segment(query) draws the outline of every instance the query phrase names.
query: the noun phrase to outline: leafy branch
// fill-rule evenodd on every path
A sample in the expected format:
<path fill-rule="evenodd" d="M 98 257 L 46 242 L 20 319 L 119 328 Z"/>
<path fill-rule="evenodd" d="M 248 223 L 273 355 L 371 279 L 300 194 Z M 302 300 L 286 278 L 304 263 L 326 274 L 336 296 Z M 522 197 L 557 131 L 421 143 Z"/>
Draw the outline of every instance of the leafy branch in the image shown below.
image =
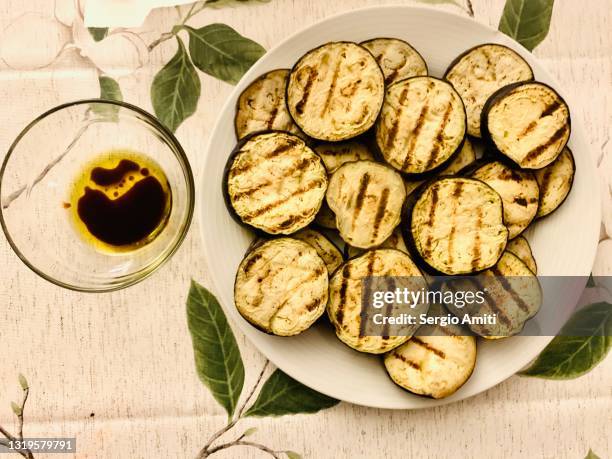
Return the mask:
<path fill-rule="evenodd" d="M 23 392 L 22 400 L 19 405 L 15 402 L 11 402 L 11 406 L 14 413 L 18 420 L 18 432 L 16 436 L 10 433 L 0 425 L 0 432 L 7 440 L 0 439 L 0 446 L 9 447 L 11 442 L 22 442 L 24 438 L 23 436 L 24 414 L 26 404 L 29 394 L 29 385 L 25 377 L 20 374 L 19 377 L 19 382 Z M 26 448 L 15 450 L 15 451 L 25 458 L 30 459 L 34 458 L 33 454 L 30 449 Z"/>
<path fill-rule="evenodd" d="M 258 449 L 275 458 L 286 456 L 290 459 L 296 459 L 300 457 L 296 452 L 285 450 L 274 450 L 265 445 L 245 439 L 254 433 L 255 429 L 249 429 L 233 440 L 217 443 L 224 435 L 234 429 L 240 421 L 248 417 L 280 416 L 288 414 L 313 413 L 336 405 L 339 401 L 319 393 L 294 380 L 280 370 L 275 370 L 262 385 L 269 361 L 265 363 L 256 380 L 242 403 L 238 404 L 244 381 L 244 367 L 237 343 L 223 311 L 216 298 L 207 289 L 192 281 L 187 301 L 187 312 L 188 324 L 193 343 L 196 370 L 200 379 L 211 391 L 213 396 L 224 408 L 228 415 L 228 423 L 212 435 L 196 456 L 199 459 L 208 457 L 219 451 L 236 446 L 244 446 Z M 252 401 L 259 388 L 259 392 L 254 402 Z"/>

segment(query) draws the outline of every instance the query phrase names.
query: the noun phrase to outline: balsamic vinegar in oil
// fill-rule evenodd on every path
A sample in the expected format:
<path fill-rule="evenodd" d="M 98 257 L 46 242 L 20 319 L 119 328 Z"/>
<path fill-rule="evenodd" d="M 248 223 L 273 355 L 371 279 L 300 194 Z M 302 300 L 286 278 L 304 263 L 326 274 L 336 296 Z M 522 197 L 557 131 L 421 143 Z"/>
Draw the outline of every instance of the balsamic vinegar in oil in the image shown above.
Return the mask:
<path fill-rule="evenodd" d="M 71 190 L 70 201 L 64 205 L 71 213 L 79 234 L 97 249 L 106 252 L 124 252 L 138 249 L 153 241 L 166 226 L 171 211 L 172 199 L 170 188 L 166 177 L 159 165 L 145 155 L 129 150 L 113 150 L 102 154 L 84 167 L 78 175 Z"/>

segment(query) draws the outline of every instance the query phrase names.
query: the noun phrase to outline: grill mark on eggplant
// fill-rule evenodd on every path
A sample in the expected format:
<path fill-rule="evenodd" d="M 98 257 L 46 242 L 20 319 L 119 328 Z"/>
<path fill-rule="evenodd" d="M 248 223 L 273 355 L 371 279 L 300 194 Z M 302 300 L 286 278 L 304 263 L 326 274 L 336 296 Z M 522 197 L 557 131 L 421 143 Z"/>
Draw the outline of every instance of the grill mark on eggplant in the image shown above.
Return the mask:
<path fill-rule="evenodd" d="M 286 197 L 273 202 L 268 204 L 267 205 L 256 210 L 250 215 L 244 217 L 244 221 L 248 222 L 257 217 L 287 202 L 292 198 L 300 196 L 321 185 L 321 180 L 315 180 L 293 192 L 293 193 Z"/>
<path fill-rule="evenodd" d="M 373 235 L 371 240 L 374 241 L 378 236 L 379 228 L 382 221 L 384 217 L 389 197 L 390 191 L 387 187 L 382 192 L 381 196 L 375 216 L 373 224 Z"/>
<path fill-rule="evenodd" d="M 285 152 L 290 150 L 298 145 L 298 141 L 292 139 L 288 139 L 284 144 L 278 146 L 273 150 L 264 156 L 262 159 L 266 160 L 271 159 Z M 252 162 L 239 166 L 232 166 L 230 173 L 230 177 L 234 178 L 252 169 L 256 164 Z M 239 154 L 243 153 L 242 150 Z"/>
<path fill-rule="evenodd" d="M 451 212 L 451 228 L 448 241 L 448 264 L 452 265 L 454 258 L 453 254 L 454 246 L 454 239 L 456 231 L 455 220 L 455 213 L 457 209 L 457 204 L 459 201 L 462 192 L 463 182 L 458 181 L 455 185 L 455 188 L 453 192 L 453 196 Z"/>
<path fill-rule="evenodd" d="M 475 232 L 473 252 L 472 266 L 472 270 L 476 270 L 476 268 L 480 259 L 481 254 L 480 249 L 480 236 L 479 232 L 482 226 L 482 220 L 483 216 L 482 214 L 482 210 L 479 206 L 477 209 L 477 218 Z"/>
<path fill-rule="evenodd" d="M 446 108 L 441 122 L 438 128 L 436 135 L 434 139 L 434 145 L 432 151 L 428 160 L 426 164 L 426 169 L 430 169 L 437 159 L 441 146 L 443 139 L 443 134 L 449 119 L 452 108 L 452 100 Z"/>
<path fill-rule="evenodd" d="M 400 360 L 408 365 L 413 368 L 420 371 L 421 369 L 420 365 L 417 363 L 413 361 L 408 359 L 395 351 L 393 351 L 392 355 L 396 358 Z"/>
<path fill-rule="evenodd" d="M 434 347 L 418 338 L 413 336 L 412 341 L 419 346 L 433 353 L 442 359 L 446 357 L 444 352 Z"/>
<path fill-rule="evenodd" d="M 267 122 L 267 127 L 268 129 L 272 129 L 276 118 L 278 113 L 278 107 L 274 107 L 271 112 L 270 115 L 270 116 Z"/>
<path fill-rule="evenodd" d="M 565 134 L 568 128 L 566 123 L 557 130 L 545 143 L 538 146 L 527 154 L 525 158 L 526 161 L 530 161 L 535 159 L 548 148 L 553 145 L 561 139 Z"/>
<path fill-rule="evenodd" d="M 389 135 L 387 139 L 387 143 L 386 147 L 390 149 L 393 145 L 399 129 L 399 124 L 401 116 L 403 112 L 404 104 L 407 98 L 408 92 L 408 88 L 404 88 L 400 96 L 399 103 L 399 108 L 396 110 L 394 123 L 389 131 Z"/>
<path fill-rule="evenodd" d="M 530 311 L 529 307 L 516 291 L 513 289 L 511 285 L 501 272 L 497 266 L 493 266 L 492 271 L 493 273 L 504 290 L 509 294 L 519 307 L 522 310 L 527 313 L 531 312 Z"/>
<path fill-rule="evenodd" d="M 332 80 L 327 93 L 325 103 L 322 109 L 320 117 L 323 117 L 328 112 L 331 101 L 336 88 L 338 76 L 339 74 L 342 61 L 339 59 L 336 64 L 333 75 L 332 76 Z"/>
<path fill-rule="evenodd" d="M 434 186 L 432 190 L 432 204 L 429 212 L 428 225 L 430 230 L 423 250 L 427 259 L 431 256 L 431 246 L 433 239 L 433 232 L 431 229 L 435 221 L 435 211 L 438 200 L 438 187 Z"/>
<path fill-rule="evenodd" d="M 359 187 L 357 195 L 355 201 L 355 209 L 353 214 L 352 225 L 353 229 L 355 227 L 356 221 L 362 209 L 368 185 L 370 180 L 370 176 L 367 171 L 361 178 Z"/>
<path fill-rule="evenodd" d="M 540 187 L 540 190 L 542 190 L 542 196 L 543 198 L 543 193 L 547 188 L 553 171 L 551 166 L 547 167 L 544 173 Z"/>
<path fill-rule="evenodd" d="M 410 163 L 411 156 L 416 145 L 417 140 L 423 126 L 425 118 L 429 110 L 428 104 L 427 104 L 422 107 L 418 118 L 414 128 L 411 133 L 410 142 L 408 149 L 402 165 L 402 169 L 406 169 Z"/>
<path fill-rule="evenodd" d="M 503 323 L 509 328 L 512 328 L 512 323 L 506 314 L 504 310 L 499 307 L 494 300 L 492 296 L 488 304 L 491 311 L 496 314 L 496 315 L 500 320 Z M 484 333 L 490 334 L 490 331 L 483 330 Z"/>
<path fill-rule="evenodd" d="M 365 332 L 366 322 L 368 318 L 367 308 L 363 308 L 363 302 L 360 314 L 359 334 L 359 338 L 365 337 Z M 375 256 L 374 252 L 368 252 L 368 263 L 366 269 L 366 274 L 363 278 L 371 277 L 374 271 Z M 366 287 L 366 291 L 364 293 L 366 298 L 369 298 L 370 294 L 370 289 Z"/>
<path fill-rule="evenodd" d="M 319 305 L 320 303 L 320 299 L 316 299 L 312 301 L 305 306 L 305 309 L 310 312 L 314 311 Z"/>
<path fill-rule="evenodd" d="M 543 111 L 538 119 L 531 122 L 529 124 L 523 131 L 519 136 L 519 138 L 525 136 L 534 130 L 538 123 L 541 119 L 552 114 L 560 107 L 561 107 L 561 103 L 557 100 L 546 107 Z"/>
<path fill-rule="evenodd" d="M 346 295 L 348 286 L 348 282 L 350 275 L 350 266 L 347 262 L 343 268 L 341 274 L 341 284 L 339 292 L 339 303 L 338 308 L 336 312 L 336 318 L 337 326 L 341 328 L 343 321 L 344 313 L 343 309 L 346 301 Z"/>
<path fill-rule="evenodd" d="M 527 208 L 528 202 L 525 198 L 521 197 L 515 197 L 514 199 L 514 203 Z"/>
<path fill-rule="evenodd" d="M 397 76 L 398 75 L 398 71 L 397 69 L 393 69 L 391 73 L 389 74 L 385 80 L 385 84 L 387 84 L 387 85 L 393 81 Z"/>
<path fill-rule="evenodd" d="M 259 184 L 254 187 L 235 194 L 232 198 L 237 201 L 245 197 L 249 197 L 256 192 L 268 186 L 275 184 L 276 183 L 269 180 L 267 180 Z M 298 162 L 283 172 L 284 177 L 283 178 L 293 174 L 294 172 L 303 170 L 315 161 L 311 158 L 301 158 Z"/>
<path fill-rule="evenodd" d="M 495 70 L 495 66 L 492 64 L 489 53 L 484 49 L 486 48 L 481 48 L 482 53 L 486 61 L 486 65 L 489 70 L 491 71 L 493 81 L 497 80 L 497 76 Z"/>
<path fill-rule="evenodd" d="M 304 113 L 304 108 L 310 96 L 311 91 L 315 80 L 318 76 L 318 71 L 308 66 L 308 77 L 301 100 L 296 104 L 296 112 L 301 115 Z"/>

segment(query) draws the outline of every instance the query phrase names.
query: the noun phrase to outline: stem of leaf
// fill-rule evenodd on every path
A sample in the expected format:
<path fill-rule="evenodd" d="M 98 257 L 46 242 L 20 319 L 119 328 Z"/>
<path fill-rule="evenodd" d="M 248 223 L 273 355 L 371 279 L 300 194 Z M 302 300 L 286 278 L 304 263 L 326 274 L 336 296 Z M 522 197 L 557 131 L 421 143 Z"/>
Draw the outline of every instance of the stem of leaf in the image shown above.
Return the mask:
<path fill-rule="evenodd" d="M 257 443 L 248 441 L 243 441 L 238 439 L 231 442 L 226 443 L 222 444 L 210 449 L 205 457 L 209 456 L 221 450 L 234 446 L 246 446 L 256 448 L 260 450 L 265 452 L 271 456 L 277 459 L 281 459 L 280 455 L 284 451 L 277 451 L 273 450 L 262 444 Z"/>
<path fill-rule="evenodd" d="M 474 17 L 474 12 L 472 2 L 471 0 L 466 0 L 467 12 L 470 17 Z"/>
<path fill-rule="evenodd" d="M 20 406 L 19 414 L 17 414 L 18 422 L 18 436 L 16 437 L 11 434 L 5 429 L 0 425 L 0 433 L 8 440 L 14 442 L 19 440 L 23 440 L 23 432 L 24 416 L 25 406 L 28 398 L 29 392 L 29 387 L 25 387 L 23 390 L 23 397 Z M 34 459 L 33 453 L 29 449 L 25 448 L 20 450 L 14 450 L 22 456 L 27 459 Z M 8 442 L 0 440 L 0 444 L 7 447 L 9 446 Z"/>
<path fill-rule="evenodd" d="M 242 441 L 243 435 L 233 442 L 226 443 L 213 447 L 212 444 L 224 434 L 233 428 L 243 416 L 246 408 L 249 404 L 261 382 L 270 362 L 267 359 L 255 383 L 252 387 L 248 395 L 238 409 L 237 413 L 231 421 L 224 427 L 212 435 L 204 447 L 200 451 L 197 456 L 197 459 L 205 458 L 216 452 L 229 447 L 239 445 L 256 447 L 273 455 L 273 457 L 277 457 L 276 452 L 262 445 L 254 443 Z"/>
<path fill-rule="evenodd" d="M 156 47 L 162 43 L 176 36 L 187 22 L 189 20 L 196 15 L 202 11 L 206 6 L 206 2 L 202 1 L 192 3 L 189 9 L 185 15 L 178 24 L 173 27 L 171 31 L 167 32 L 161 34 L 160 37 L 148 45 L 148 50 L 151 51 Z"/>

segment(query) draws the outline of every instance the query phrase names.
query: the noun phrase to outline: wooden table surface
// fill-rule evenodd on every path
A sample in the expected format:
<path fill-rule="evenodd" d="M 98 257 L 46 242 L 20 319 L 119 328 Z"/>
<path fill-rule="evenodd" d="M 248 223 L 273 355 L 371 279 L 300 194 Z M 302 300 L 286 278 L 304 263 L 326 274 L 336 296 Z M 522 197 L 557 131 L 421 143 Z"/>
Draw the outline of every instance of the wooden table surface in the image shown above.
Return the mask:
<path fill-rule="evenodd" d="M 173 259 L 151 278 L 124 291 L 102 295 L 82 294 L 60 289 L 35 276 L 15 256 L 4 239 L 0 237 L 0 424 L 14 431 L 15 425 L 9 402 L 21 397 L 17 377 L 20 372 L 28 377 L 32 390 L 26 413 L 26 436 L 77 436 L 77 457 L 124 458 L 192 458 L 213 432 L 224 425 L 226 414 L 196 378 L 184 304 L 191 277 L 208 286 L 210 268 L 203 260 L 197 220 L 186 241 Z M 276 449 L 291 449 L 311 458 L 509 457 L 583 458 L 590 447 L 603 458 L 612 456 L 612 359 L 608 359 L 585 377 L 571 381 L 557 382 L 515 376 L 479 396 L 452 405 L 428 410 L 395 412 L 343 404 L 318 414 L 247 420 L 244 427 L 258 426 L 255 437 Z M 602 161 L 602 154 L 612 155 L 608 142 L 612 117 L 612 66 L 611 5 L 610 0 L 556 1 L 550 35 L 534 52 L 571 96 L 574 117 L 584 123 L 593 153 L 612 178 L 611 160 Z M 94 68 L 73 49 L 46 69 L 18 72 L 0 62 L 0 151 L 5 151 L 15 135 L 37 114 L 61 102 L 99 95 L 97 76 Z M 206 11 L 194 18 L 192 25 L 224 22 L 269 48 L 296 30 L 335 13 L 363 6 L 390 2 L 358 0 L 274 0 L 258 6 Z M 232 87 L 202 74 L 202 95 L 197 113 L 183 124 L 177 133 L 189 156 L 195 171 L 199 172 L 205 143 L 217 114 Z M 169 42 L 155 49 L 147 66 L 118 79 L 126 100 L 150 110 L 149 88 L 153 75 L 174 51 L 175 45 Z M 37 11 L 50 16 L 54 9 L 54 0 L 0 0 L 0 30 L 25 11 Z M 177 17 L 175 8 L 155 10 L 139 31 L 148 43 L 172 27 Z M 473 0 L 476 20 L 496 27 L 503 7 L 503 0 Z M 264 361 L 258 351 L 237 332 L 247 372 L 246 386 L 252 381 Z M 35 34 L 22 32 L 24 54 L 47 46 Z M 236 458 L 264 457 L 261 452 L 238 447 L 224 452 L 219 457 Z M 465 13 L 448 4 L 439 8 Z M 393 3 L 414 4 L 397 0 Z"/>

